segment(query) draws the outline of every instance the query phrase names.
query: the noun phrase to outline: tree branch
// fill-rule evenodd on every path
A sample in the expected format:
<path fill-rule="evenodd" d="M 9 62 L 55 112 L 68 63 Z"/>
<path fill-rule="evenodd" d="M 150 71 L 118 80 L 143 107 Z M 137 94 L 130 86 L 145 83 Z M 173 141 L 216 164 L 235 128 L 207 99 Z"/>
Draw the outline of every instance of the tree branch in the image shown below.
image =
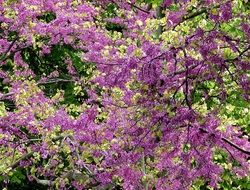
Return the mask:
<path fill-rule="evenodd" d="M 149 14 L 151 13 L 147 10 L 145 10 L 141 8 L 136 5 L 129 2 L 127 2 L 130 6 L 135 8 L 147 14 Z"/>
<path fill-rule="evenodd" d="M 156 9 L 156 17 L 158 20 L 163 18 L 164 16 L 163 12 L 162 14 L 163 9 L 162 6 L 158 6 Z M 159 39 L 160 36 L 163 32 L 163 27 L 160 23 L 159 25 L 156 32 L 156 39 Z"/>
<path fill-rule="evenodd" d="M 6 57 L 6 56 L 10 51 L 12 47 L 13 47 L 15 43 L 18 39 L 18 37 L 16 37 L 9 46 L 7 50 L 5 52 L 0 58 L 1 63 L 3 61 L 5 61 Z"/>
<path fill-rule="evenodd" d="M 250 151 L 245 150 L 240 147 L 229 140 L 223 137 L 221 139 L 226 143 L 233 147 L 239 151 L 250 156 Z"/>
<path fill-rule="evenodd" d="M 13 92 L 9 92 L 11 93 L 1 94 L 0 95 L 0 100 L 2 100 L 6 99 L 10 96 L 14 95 L 16 93 Z"/>
<path fill-rule="evenodd" d="M 28 153 L 19 158 L 18 160 L 9 166 L 9 168 L 13 169 L 12 170 L 19 166 L 19 163 L 24 160 L 28 159 L 32 157 L 34 153 L 34 151 L 32 151 Z M 66 137 L 65 136 L 67 137 L 71 135 L 61 135 L 59 136 L 58 136 L 52 139 L 52 141 L 57 141 L 62 139 Z"/>
<path fill-rule="evenodd" d="M 222 136 L 221 140 L 226 143 L 233 147 L 239 151 L 245 154 L 250 156 L 250 151 L 246 150 L 245 150 L 237 145 L 231 141 L 223 137 Z M 216 135 L 213 133 L 208 132 L 206 129 L 200 128 L 198 129 L 203 133 L 211 134 L 212 135 Z"/>
<path fill-rule="evenodd" d="M 238 60 L 240 59 L 238 58 L 241 58 L 246 52 L 250 50 L 250 44 L 246 49 L 239 53 L 239 54 L 236 58 L 230 59 L 226 59 L 225 62 L 232 62 Z"/>
<path fill-rule="evenodd" d="M 49 80 L 45 81 L 41 81 L 36 83 L 38 85 L 50 84 L 54 83 L 67 82 L 75 82 L 75 80 L 69 79 L 56 78 Z M 5 94 L 0 94 L 0 100 L 8 99 L 9 97 L 15 94 L 14 92 L 10 92 Z"/>
<path fill-rule="evenodd" d="M 50 80 L 37 82 L 37 85 L 49 84 L 63 82 L 76 82 L 73 80 L 69 79 L 55 78 Z"/>

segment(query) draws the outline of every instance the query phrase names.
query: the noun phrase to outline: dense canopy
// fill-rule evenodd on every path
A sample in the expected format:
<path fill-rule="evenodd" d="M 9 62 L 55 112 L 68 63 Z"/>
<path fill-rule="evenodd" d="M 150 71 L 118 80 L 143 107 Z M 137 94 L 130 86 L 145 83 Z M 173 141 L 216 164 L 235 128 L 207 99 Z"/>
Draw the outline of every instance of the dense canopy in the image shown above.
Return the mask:
<path fill-rule="evenodd" d="M 0 187 L 8 189 L 28 189 L 30 184 L 36 189 L 120 189 L 131 190 L 142 189 L 171 190 L 184 189 L 249 189 L 250 125 L 250 2 L 245 0 L 86 0 L 0 0 Z"/>

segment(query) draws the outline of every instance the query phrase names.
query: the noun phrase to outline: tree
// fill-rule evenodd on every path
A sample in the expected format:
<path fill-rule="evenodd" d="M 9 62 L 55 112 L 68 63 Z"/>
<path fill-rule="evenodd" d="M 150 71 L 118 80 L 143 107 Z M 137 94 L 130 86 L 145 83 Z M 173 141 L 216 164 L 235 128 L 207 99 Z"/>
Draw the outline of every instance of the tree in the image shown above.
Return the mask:
<path fill-rule="evenodd" d="M 79 189 L 188 189 L 201 180 L 212 188 L 217 188 L 224 172 L 229 170 L 231 174 L 246 180 L 249 173 L 249 158 L 250 152 L 249 135 L 249 87 L 249 57 L 250 43 L 249 2 L 241 0 L 219 1 L 215 0 L 195 1 L 175 1 L 171 0 L 159 1 L 124 1 L 100 0 L 84 1 L 70 0 L 62 1 L 52 0 L 44 1 L 32 0 L 0 1 L 0 21 L 1 83 L 0 142 L 1 146 L 0 167 L 2 186 L 10 187 L 27 179 L 41 185 L 61 189 L 72 187 Z M 249 188 L 241 183 L 241 188 Z"/>

